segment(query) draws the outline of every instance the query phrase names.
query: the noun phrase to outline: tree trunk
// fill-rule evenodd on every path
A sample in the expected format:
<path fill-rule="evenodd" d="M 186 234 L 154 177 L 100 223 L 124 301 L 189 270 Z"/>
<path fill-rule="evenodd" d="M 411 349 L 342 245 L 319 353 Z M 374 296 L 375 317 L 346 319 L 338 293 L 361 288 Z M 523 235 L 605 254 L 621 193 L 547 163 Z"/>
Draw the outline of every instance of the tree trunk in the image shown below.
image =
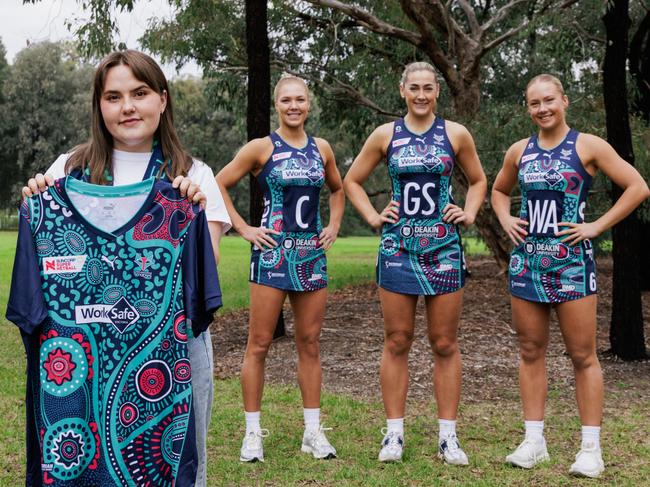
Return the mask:
<path fill-rule="evenodd" d="M 477 74 L 476 78 L 467 78 L 460 81 L 462 88 L 455 90 L 451 93 L 454 112 L 455 116 L 460 120 L 471 121 L 477 115 L 480 105 L 480 80 Z"/>
<path fill-rule="evenodd" d="M 246 31 L 248 74 L 247 107 L 247 134 L 248 140 L 267 136 L 270 131 L 270 107 L 271 103 L 270 92 L 270 58 L 267 22 L 267 0 L 246 0 Z M 262 193 L 256 178 L 250 173 L 249 178 L 250 197 L 249 218 L 252 226 L 260 226 L 263 209 Z M 274 338 L 286 335 L 283 314 L 281 310 L 274 334 Z"/>
<path fill-rule="evenodd" d="M 640 253 L 640 260 L 639 264 L 641 275 L 641 291 L 650 291 L 650 253 L 646 251 Z M 640 224 L 641 229 L 640 234 L 640 242 L 650 242 L 650 222 L 643 221 Z"/>
<path fill-rule="evenodd" d="M 484 242 L 492 254 L 502 271 L 506 271 L 509 264 L 511 245 L 507 235 L 503 232 L 500 224 L 494 212 L 486 200 L 482 205 L 477 215 L 475 223 L 482 237 Z M 455 185 L 464 193 L 467 193 L 468 183 L 466 177 L 462 171 L 457 170 L 453 173 Z"/>
<path fill-rule="evenodd" d="M 641 282 L 638 260 L 641 253 L 640 226 L 636 211 L 613 228 L 613 261 L 614 265 L 613 280 L 612 311 L 610 330 L 610 341 L 612 353 L 624 360 L 634 360 L 647 358 L 645 345 L 640 286 Z M 628 41 L 629 17 L 629 0 L 609 0 L 604 18 L 607 39 L 603 71 L 603 88 L 606 116 L 607 138 L 619 155 L 633 165 L 634 159 L 626 93 L 626 68 Z M 621 194 L 621 189 L 612 184 L 612 197 L 614 202 Z"/>
<path fill-rule="evenodd" d="M 629 61 L 630 71 L 637 88 L 637 93 L 633 105 L 633 109 L 642 116 L 646 123 L 650 122 L 650 11 L 648 11 L 640 23 L 639 26 L 630 43 L 629 56 Z"/>

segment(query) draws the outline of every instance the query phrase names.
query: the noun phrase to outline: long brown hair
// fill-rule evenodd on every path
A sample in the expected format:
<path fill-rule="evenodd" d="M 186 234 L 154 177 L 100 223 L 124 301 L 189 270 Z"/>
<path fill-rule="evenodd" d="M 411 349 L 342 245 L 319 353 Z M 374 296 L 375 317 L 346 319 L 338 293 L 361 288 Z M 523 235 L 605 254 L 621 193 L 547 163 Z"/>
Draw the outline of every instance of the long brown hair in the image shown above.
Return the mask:
<path fill-rule="evenodd" d="M 135 50 L 125 50 L 110 53 L 100 63 L 94 75 L 91 123 L 91 135 L 87 142 L 73 148 L 65 167 L 66 173 L 78 168 L 84 171 L 88 170 L 90 174 L 90 182 L 96 184 L 107 184 L 106 175 L 111 173 L 112 165 L 113 137 L 107 129 L 102 116 L 100 104 L 108 71 L 115 66 L 124 65 L 131 69 L 135 78 L 146 84 L 158 94 L 167 93 L 167 103 L 154 137 L 159 141 L 165 160 L 159 175 L 164 172 L 169 179 L 181 175 L 186 176 L 193 163 L 191 156 L 183 147 L 174 128 L 172 99 L 167 81 L 160 67 L 150 56 Z"/>

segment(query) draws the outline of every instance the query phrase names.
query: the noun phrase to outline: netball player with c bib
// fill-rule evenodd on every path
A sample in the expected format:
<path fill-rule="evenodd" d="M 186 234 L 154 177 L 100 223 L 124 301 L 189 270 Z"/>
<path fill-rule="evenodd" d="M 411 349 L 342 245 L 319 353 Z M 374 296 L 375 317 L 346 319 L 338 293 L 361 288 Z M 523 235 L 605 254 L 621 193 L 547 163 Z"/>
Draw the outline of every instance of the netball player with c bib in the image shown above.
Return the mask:
<path fill-rule="evenodd" d="M 320 423 L 320 403 L 321 371 L 319 337 L 324 317 L 327 294 L 327 271 L 325 253 L 337 238 L 344 207 L 342 184 L 331 147 L 325 140 L 307 135 L 304 128 L 309 109 L 309 92 L 304 81 L 294 76 L 283 76 L 275 87 L 274 96 L 280 127 L 269 136 L 249 141 L 217 176 L 234 227 L 241 236 L 253 245 L 250 267 L 250 315 L 248 340 L 241 375 L 246 423 L 246 429 L 239 460 L 247 462 L 264 460 L 262 439 L 269 431 L 261 428 L 260 413 L 264 379 L 264 364 L 283 303 L 288 294 L 294 312 L 296 345 L 298 353 L 298 379 L 303 400 L 305 428 L 301 450 L 318 458 L 336 457 L 336 451 L 329 442 Z M 260 227 L 252 227 L 237 213 L 226 191 L 249 173 L 253 173 L 260 184 L 264 198 L 263 218 Z M 322 227 L 319 210 L 319 194 L 324 183 L 330 188 L 330 224 Z"/>

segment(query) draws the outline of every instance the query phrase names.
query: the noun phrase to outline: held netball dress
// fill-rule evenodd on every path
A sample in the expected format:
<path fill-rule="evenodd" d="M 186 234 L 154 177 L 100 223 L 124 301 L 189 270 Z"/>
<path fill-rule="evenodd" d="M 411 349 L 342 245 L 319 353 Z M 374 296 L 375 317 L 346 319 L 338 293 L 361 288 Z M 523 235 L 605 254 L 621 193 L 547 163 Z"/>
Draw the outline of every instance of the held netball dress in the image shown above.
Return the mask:
<path fill-rule="evenodd" d="M 280 235 L 270 235 L 279 244 L 273 249 L 261 249 L 254 247 L 251 258 L 249 281 L 289 291 L 313 291 L 327 286 L 326 254 L 319 243 L 319 235 L 322 229 L 320 214 L 319 195 L 325 179 L 324 163 L 313 137 L 309 137 L 306 146 L 300 150 L 288 145 L 276 132 L 270 135 L 274 148 L 273 152 L 257 178 L 263 193 L 264 207 L 261 226 L 279 231 Z"/>
<path fill-rule="evenodd" d="M 377 282 L 382 288 L 402 294 L 425 295 L 438 295 L 453 292 L 463 287 L 465 278 L 465 264 L 458 226 L 442 222 L 442 209 L 449 203 L 454 203 L 451 193 L 451 180 L 455 162 L 454 152 L 446 131 L 444 119 L 436 118 L 431 128 L 422 134 L 416 134 L 408 130 L 403 119 L 395 120 L 392 138 L 387 151 L 387 160 L 392 189 L 392 199 L 400 203 L 398 223 L 383 226 L 377 265 Z"/>
<path fill-rule="evenodd" d="M 577 130 L 570 130 L 563 142 L 553 149 L 547 150 L 539 147 L 537 134 L 530 138 L 519 163 L 518 178 L 522 194 L 520 218 L 529 222 L 526 240 L 512 251 L 509 268 L 511 294 L 525 300 L 547 303 L 557 303 L 581 298 L 597 292 L 595 264 L 592 243 L 587 239 L 574 246 L 561 243 L 563 237 L 556 237 L 555 233 L 562 230 L 558 225 L 561 221 L 583 223 L 587 196 L 592 178 L 585 170 L 576 151 Z"/>

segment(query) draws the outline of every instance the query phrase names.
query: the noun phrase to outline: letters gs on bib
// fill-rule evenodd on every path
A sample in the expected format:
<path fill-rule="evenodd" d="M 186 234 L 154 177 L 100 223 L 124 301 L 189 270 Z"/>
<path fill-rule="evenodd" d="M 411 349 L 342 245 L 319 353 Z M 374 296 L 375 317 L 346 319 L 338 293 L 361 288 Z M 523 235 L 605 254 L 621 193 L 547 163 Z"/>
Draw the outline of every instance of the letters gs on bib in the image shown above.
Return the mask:
<path fill-rule="evenodd" d="M 400 218 L 438 219 L 440 210 L 438 206 L 440 187 L 440 176 L 436 174 L 426 173 L 404 173 L 399 175 L 401 198 L 399 213 Z"/>

